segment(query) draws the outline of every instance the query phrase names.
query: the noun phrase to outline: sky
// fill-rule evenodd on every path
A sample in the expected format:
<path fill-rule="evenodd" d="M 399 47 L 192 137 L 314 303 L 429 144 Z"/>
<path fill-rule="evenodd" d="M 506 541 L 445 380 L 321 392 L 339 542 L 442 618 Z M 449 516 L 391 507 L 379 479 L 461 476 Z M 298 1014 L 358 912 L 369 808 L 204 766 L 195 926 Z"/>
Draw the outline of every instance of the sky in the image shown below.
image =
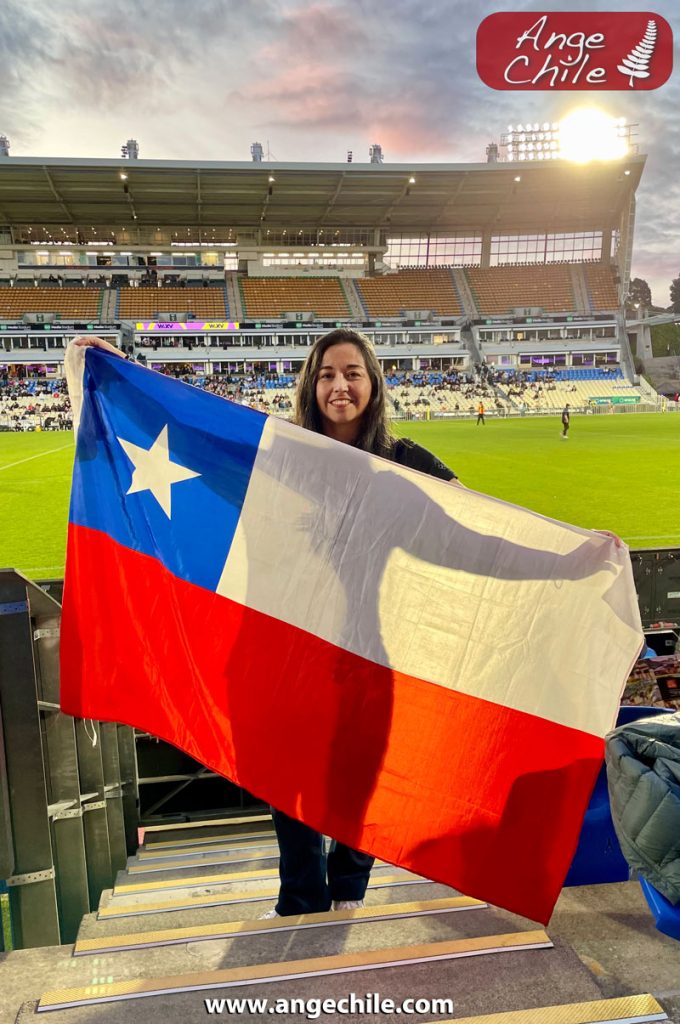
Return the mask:
<path fill-rule="evenodd" d="M 648 280 L 655 304 L 667 306 L 669 284 L 680 272 L 680 0 L 654 0 L 650 7 L 628 0 L 553 0 L 549 3 L 498 0 L 493 4 L 460 0 L 71 0 L 0 0 L 0 133 L 9 136 L 13 156 L 74 157 L 119 157 L 121 145 L 129 138 L 138 139 L 141 159 L 250 160 L 250 143 L 259 140 L 275 161 L 344 161 L 350 149 L 356 162 L 367 160 L 371 143 L 382 145 L 386 162 L 484 162 L 486 146 L 514 121 L 554 121 L 594 97 L 586 92 L 498 92 L 481 83 L 475 67 L 475 36 L 481 19 L 498 11 L 652 11 L 666 18 L 673 30 L 675 68 L 668 82 L 658 90 L 597 93 L 597 106 L 638 125 L 636 141 L 648 160 L 637 195 L 637 214 L 632 274 Z"/>

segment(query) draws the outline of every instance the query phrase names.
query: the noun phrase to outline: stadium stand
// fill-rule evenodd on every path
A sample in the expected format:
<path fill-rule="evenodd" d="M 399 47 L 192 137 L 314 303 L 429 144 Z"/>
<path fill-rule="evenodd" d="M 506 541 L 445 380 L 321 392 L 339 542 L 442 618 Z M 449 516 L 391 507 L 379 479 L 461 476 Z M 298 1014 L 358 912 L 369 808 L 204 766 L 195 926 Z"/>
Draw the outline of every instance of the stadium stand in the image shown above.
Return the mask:
<path fill-rule="evenodd" d="M 594 310 L 615 310 L 618 305 L 618 300 L 612 268 L 598 264 L 585 264 L 583 268 L 588 292 L 591 305 Z"/>
<path fill-rule="evenodd" d="M 297 311 L 314 313 L 318 316 L 349 317 L 350 311 L 338 277 L 308 278 L 285 277 L 280 278 L 244 277 L 239 281 L 244 310 L 246 317 L 270 316 L 278 318 L 289 312 Z"/>
<path fill-rule="evenodd" d="M 226 290 L 222 287 L 190 288 L 174 287 L 122 288 L 119 293 L 120 299 L 118 310 L 119 316 L 123 319 L 152 317 L 171 311 L 189 312 L 199 318 L 223 320 L 229 314 Z"/>
<path fill-rule="evenodd" d="M 511 313 L 515 308 L 538 307 L 551 312 L 573 312 L 576 307 L 568 266 L 564 264 L 552 265 L 536 265 L 530 266 L 510 266 L 487 268 L 472 267 L 467 269 L 467 275 L 480 315 Z"/>
<path fill-rule="evenodd" d="M 0 318 L 20 320 L 25 313 L 55 313 L 60 319 L 96 319 L 101 309 L 102 294 L 99 289 L 59 287 L 2 287 L 0 291 Z"/>
<path fill-rule="evenodd" d="M 456 292 L 451 271 L 444 269 L 419 269 L 417 270 L 402 270 L 395 274 L 356 280 L 356 284 L 366 310 L 370 316 L 398 316 L 405 310 L 429 310 L 442 315 L 458 316 L 462 314 L 462 308 Z"/>

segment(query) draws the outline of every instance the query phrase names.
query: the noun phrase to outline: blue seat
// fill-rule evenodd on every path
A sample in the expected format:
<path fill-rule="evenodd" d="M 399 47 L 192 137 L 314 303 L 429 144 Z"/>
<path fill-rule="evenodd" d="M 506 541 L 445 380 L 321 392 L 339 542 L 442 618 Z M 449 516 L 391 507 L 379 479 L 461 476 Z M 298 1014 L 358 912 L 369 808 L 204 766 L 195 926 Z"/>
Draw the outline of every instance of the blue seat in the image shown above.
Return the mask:
<path fill-rule="evenodd" d="M 625 881 L 630 878 L 630 869 L 622 853 L 614 828 L 611 816 L 607 783 L 606 769 L 603 765 L 598 776 L 584 820 L 576 852 L 564 884 L 568 886 L 596 884 Z M 641 706 L 620 706 L 616 726 L 624 725 L 641 718 L 671 713 L 670 709 Z"/>
<path fill-rule="evenodd" d="M 655 920 L 657 930 L 674 939 L 680 941 L 680 905 L 674 906 L 644 878 L 640 875 L 639 880 L 642 890 Z"/>

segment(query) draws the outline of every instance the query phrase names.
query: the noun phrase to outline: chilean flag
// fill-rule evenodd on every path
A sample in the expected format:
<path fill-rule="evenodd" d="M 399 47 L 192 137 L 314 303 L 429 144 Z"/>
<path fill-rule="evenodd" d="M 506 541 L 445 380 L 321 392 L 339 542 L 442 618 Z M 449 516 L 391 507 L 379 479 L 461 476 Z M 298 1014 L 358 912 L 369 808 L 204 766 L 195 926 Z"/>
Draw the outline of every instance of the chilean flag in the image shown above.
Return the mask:
<path fill-rule="evenodd" d="M 74 406 L 81 407 L 72 490 L 62 627 L 62 708 L 71 715 L 128 723 L 169 741 L 262 799 L 336 839 L 487 901 L 546 923 L 565 878 L 626 678 L 641 646 L 642 633 L 628 552 L 611 538 L 567 525 L 412 470 L 178 382 L 93 348 L 70 347 L 66 361 Z"/>

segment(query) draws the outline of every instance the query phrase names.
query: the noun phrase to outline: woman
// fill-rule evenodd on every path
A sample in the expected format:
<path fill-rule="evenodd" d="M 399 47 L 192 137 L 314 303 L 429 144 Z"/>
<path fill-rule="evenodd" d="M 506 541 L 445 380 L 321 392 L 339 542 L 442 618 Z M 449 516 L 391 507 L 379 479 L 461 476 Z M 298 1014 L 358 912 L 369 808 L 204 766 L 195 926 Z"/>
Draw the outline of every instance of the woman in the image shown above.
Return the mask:
<path fill-rule="evenodd" d="M 391 432 L 387 416 L 384 378 L 372 345 L 362 334 L 339 328 L 318 339 L 304 364 L 296 395 L 296 422 L 301 426 L 379 456 L 448 481 L 456 481 L 456 475 L 430 452 L 409 440 L 396 438 Z M 280 851 L 280 890 L 277 905 L 263 916 L 270 918 L 362 906 L 374 858 L 341 843 L 334 843 L 326 859 L 323 837 L 311 828 L 281 812 L 272 810 Z M 388 728 L 391 709 L 378 703 L 373 724 L 379 734 Z M 120 351 L 102 339 L 88 337 L 77 340 L 76 344 L 97 346 L 119 355 Z M 360 806 L 362 793 L 356 803 Z"/>
<path fill-rule="evenodd" d="M 391 432 L 387 415 L 384 378 L 372 345 L 365 336 L 351 330 L 339 329 L 317 339 L 303 367 L 297 389 L 295 422 L 299 425 L 360 449 L 448 481 L 456 481 L 456 475 L 429 451 L 407 439 L 397 439 Z M 326 860 L 323 836 L 304 824 L 274 809 L 273 818 L 280 850 L 280 888 L 278 902 L 263 918 L 356 908 L 362 906 L 374 858 L 335 841 Z"/>

